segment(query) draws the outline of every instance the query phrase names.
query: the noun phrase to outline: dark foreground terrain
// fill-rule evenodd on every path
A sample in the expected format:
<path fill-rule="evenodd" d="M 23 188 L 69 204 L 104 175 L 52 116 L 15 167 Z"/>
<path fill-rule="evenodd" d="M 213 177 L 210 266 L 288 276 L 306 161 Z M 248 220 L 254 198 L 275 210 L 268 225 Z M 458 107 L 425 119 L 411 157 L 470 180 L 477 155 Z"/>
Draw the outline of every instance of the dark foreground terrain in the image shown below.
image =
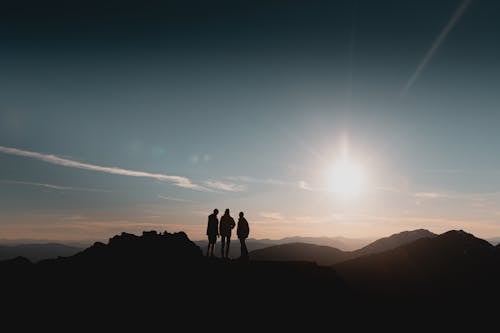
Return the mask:
<path fill-rule="evenodd" d="M 187 238 L 185 233 L 159 233 L 152 231 L 139 236 L 123 233 L 110 239 L 108 244 L 97 243 L 76 255 L 32 263 L 22 257 L 0 262 L 0 268 L 4 289 L 2 300 L 4 313 L 39 315 L 56 323 L 61 320 L 71 318 L 81 323 L 108 322 L 124 325 L 129 321 L 161 325 L 166 320 L 181 320 L 186 327 L 208 326 L 215 331 L 223 322 L 229 325 L 241 323 L 247 326 L 270 323 L 292 328 L 295 322 L 309 322 L 309 325 L 368 316 L 378 318 L 423 315 L 442 318 L 448 314 L 455 316 L 461 313 L 485 315 L 495 308 L 487 305 L 489 300 L 496 300 L 499 294 L 500 260 L 499 248 L 462 231 L 453 231 L 431 238 L 422 239 L 386 252 L 364 256 L 329 267 L 307 262 L 280 262 L 225 260 L 203 256 L 200 248 Z M 364 322 L 355 320 L 350 325 L 355 325 Z"/>

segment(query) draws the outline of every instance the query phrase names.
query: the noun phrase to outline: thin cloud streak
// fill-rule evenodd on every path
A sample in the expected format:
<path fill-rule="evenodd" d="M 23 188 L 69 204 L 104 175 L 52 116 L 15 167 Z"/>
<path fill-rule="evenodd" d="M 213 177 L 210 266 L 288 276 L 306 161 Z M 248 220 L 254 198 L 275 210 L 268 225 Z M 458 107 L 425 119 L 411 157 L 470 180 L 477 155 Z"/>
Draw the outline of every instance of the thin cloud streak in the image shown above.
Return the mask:
<path fill-rule="evenodd" d="M 253 177 L 247 176 L 231 176 L 225 178 L 232 181 L 239 181 L 249 183 L 269 184 L 270 185 L 287 185 L 288 183 L 284 181 L 270 178 L 265 179 L 261 179 Z"/>
<path fill-rule="evenodd" d="M 406 84 L 401 93 L 401 97 L 405 97 L 409 90 L 418 78 L 421 73 L 427 65 L 437 50 L 444 41 L 449 33 L 455 26 L 464 13 L 471 1 L 472 0 L 464 0 L 453 14 L 450 20 L 437 37 L 430 48 L 425 55 L 417 67 L 415 71 Z"/>
<path fill-rule="evenodd" d="M 158 195 L 158 198 L 171 201 L 182 202 L 193 202 L 190 200 L 184 199 L 168 196 Z"/>
<path fill-rule="evenodd" d="M 450 198 L 450 195 L 442 193 L 432 192 L 418 192 L 414 194 L 415 197 L 420 198 L 436 199 L 443 198 Z"/>
<path fill-rule="evenodd" d="M 247 186 L 224 182 L 213 180 L 208 180 L 204 182 L 207 187 L 217 190 L 221 190 L 231 192 L 238 192 L 245 191 Z"/>
<path fill-rule="evenodd" d="M 278 212 L 262 212 L 261 211 L 260 216 L 266 219 L 278 221 L 284 220 L 284 218 L 282 214 Z"/>
<path fill-rule="evenodd" d="M 42 187 L 58 190 L 82 191 L 95 192 L 110 192 L 112 191 L 101 189 L 85 188 L 79 187 L 75 187 L 63 186 L 45 183 L 40 183 L 23 181 L 7 180 L 0 180 L 0 182 L 5 183 L 13 184 L 28 185 Z"/>
<path fill-rule="evenodd" d="M 8 147 L 0 146 L 0 152 L 7 154 L 32 158 L 54 164 L 63 166 L 112 174 L 134 177 L 152 178 L 157 180 L 170 182 L 179 187 L 203 191 L 210 191 L 207 188 L 193 183 L 186 177 L 139 171 L 125 169 L 117 167 L 108 167 L 85 163 L 80 162 L 48 154 L 45 154 Z"/>
<path fill-rule="evenodd" d="M 283 186 L 298 187 L 299 189 L 311 191 L 315 191 L 307 182 L 303 180 L 295 181 L 286 181 L 278 179 L 268 178 L 264 178 L 264 179 L 247 176 L 228 176 L 230 177 L 225 177 L 225 179 L 233 181 L 248 183 L 262 184 L 267 185 L 274 185 Z"/>

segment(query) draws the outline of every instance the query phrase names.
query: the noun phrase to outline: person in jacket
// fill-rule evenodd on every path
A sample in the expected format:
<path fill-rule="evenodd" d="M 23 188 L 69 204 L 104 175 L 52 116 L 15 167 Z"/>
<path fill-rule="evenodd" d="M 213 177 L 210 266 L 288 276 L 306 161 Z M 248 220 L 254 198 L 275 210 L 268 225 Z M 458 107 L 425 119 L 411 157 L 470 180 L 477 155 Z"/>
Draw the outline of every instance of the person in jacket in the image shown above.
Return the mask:
<path fill-rule="evenodd" d="M 237 226 L 237 236 L 240 242 L 241 248 L 241 252 L 240 259 L 244 260 L 248 260 L 248 252 L 246 244 L 246 239 L 248 238 L 249 234 L 249 225 L 245 217 L 243 212 L 240 212 L 238 221 Z"/>
<path fill-rule="evenodd" d="M 229 250 L 230 246 L 231 232 L 236 225 L 234 219 L 230 215 L 230 210 L 226 209 L 224 214 L 220 220 L 219 233 L 221 237 L 221 252 L 222 258 L 228 258 Z"/>
<path fill-rule="evenodd" d="M 217 217 L 218 213 L 218 209 L 214 209 L 212 215 L 211 213 L 208 217 L 207 229 L 206 234 L 208 237 L 208 245 L 207 254 L 205 255 L 209 256 L 209 254 L 212 258 L 214 255 L 214 249 L 217 238 L 219 235 L 219 221 Z"/>

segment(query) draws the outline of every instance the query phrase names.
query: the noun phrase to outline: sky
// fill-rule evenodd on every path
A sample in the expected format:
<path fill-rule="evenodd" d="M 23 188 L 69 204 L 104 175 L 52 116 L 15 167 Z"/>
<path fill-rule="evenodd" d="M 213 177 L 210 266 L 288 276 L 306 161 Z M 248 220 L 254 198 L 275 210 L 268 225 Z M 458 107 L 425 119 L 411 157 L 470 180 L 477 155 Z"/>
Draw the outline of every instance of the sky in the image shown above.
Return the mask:
<path fill-rule="evenodd" d="M 491 0 L 417 1 L 218 1 L 187 1 L 78 1 L 12 2 L 0 11 L 0 239 L 103 240 L 123 231 L 137 233 L 147 230 L 185 231 L 191 239 L 204 239 L 208 213 L 229 208 L 235 219 L 242 210 L 249 221 L 252 238 L 279 238 L 289 236 L 342 236 L 354 238 L 375 238 L 406 230 L 425 228 L 437 233 L 459 228 L 484 238 L 500 236 L 500 43 L 499 2 Z"/>

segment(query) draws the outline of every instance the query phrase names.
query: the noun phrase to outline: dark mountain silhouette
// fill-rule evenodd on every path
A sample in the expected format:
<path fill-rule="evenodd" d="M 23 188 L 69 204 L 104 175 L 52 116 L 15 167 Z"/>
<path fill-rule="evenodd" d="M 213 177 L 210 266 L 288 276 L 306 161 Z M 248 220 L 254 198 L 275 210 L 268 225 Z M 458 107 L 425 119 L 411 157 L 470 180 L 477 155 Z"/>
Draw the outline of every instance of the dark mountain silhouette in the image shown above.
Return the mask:
<path fill-rule="evenodd" d="M 318 245 L 325 246 L 333 247 L 343 251 L 353 251 L 359 249 L 364 246 L 370 243 L 370 239 L 357 239 L 342 237 L 307 237 L 296 236 L 292 237 L 286 237 L 279 240 L 273 241 L 278 244 L 293 243 L 306 243 Z"/>
<path fill-rule="evenodd" d="M 259 250 L 255 250 L 250 253 L 250 259 L 255 260 L 282 261 L 307 261 L 314 262 L 320 265 L 331 265 L 335 263 L 350 259 L 352 255 L 348 252 L 345 252 L 329 246 L 322 246 L 305 243 L 289 243 L 287 244 L 277 245 L 265 248 Z"/>
<path fill-rule="evenodd" d="M 81 251 L 83 248 L 74 247 L 61 244 L 53 243 L 46 243 L 42 244 L 23 244 L 7 246 L 8 245 L 0 245 L 0 260 L 4 260 L 13 258 L 21 256 L 26 258 L 32 261 L 37 261 L 50 258 L 64 257 L 73 255 Z"/>
<path fill-rule="evenodd" d="M 272 246 L 251 252 L 250 257 L 255 260 L 286 261 L 302 260 L 315 262 L 321 265 L 332 265 L 344 261 L 369 254 L 373 254 L 389 250 L 397 247 L 401 245 L 407 244 L 421 238 L 432 237 L 437 236 L 428 230 L 420 229 L 418 230 L 406 231 L 377 240 L 370 244 L 358 250 L 349 252 L 343 251 L 332 247 L 315 245 L 302 243 L 295 243 Z"/>
<path fill-rule="evenodd" d="M 434 237 L 425 237 L 410 243 L 385 252 L 364 256 L 337 264 L 333 266 L 340 275 L 359 290 L 383 292 L 387 293 L 410 292 L 417 293 L 435 291 L 442 293 L 460 291 L 460 295 L 488 290 L 489 293 L 498 289 L 498 283 L 500 263 L 499 250 L 487 242 L 461 230 L 453 230 Z"/>
<path fill-rule="evenodd" d="M 357 257 L 369 254 L 373 254 L 382 252 L 398 247 L 402 245 L 407 244 L 419 239 L 424 238 L 431 238 L 437 235 L 425 229 L 418 229 L 416 230 L 408 231 L 404 231 L 390 236 L 379 239 L 360 249 L 355 251 L 354 257 Z"/>
<path fill-rule="evenodd" d="M 16 257 L 9 259 L 0 261 L 0 269 L 3 273 L 8 272 L 15 273 L 14 269 L 20 269 L 30 267 L 32 267 L 32 262 L 29 260 L 23 257 Z"/>
<path fill-rule="evenodd" d="M 204 257 L 200 248 L 182 232 L 174 233 L 148 231 L 139 236 L 126 233 L 111 238 L 107 244 L 99 242 L 72 256 L 43 260 L 37 263 L 32 263 L 26 259 L 20 258 L 0 262 L 0 275 L 5 283 L 9 285 L 14 299 L 57 299 L 57 304 L 91 303 L 94 311 L 98 308 L 104 313 L 132 308 L 139 313 L 147 310 L 154 312 L 153 304 L 157 304 L 171 315 L 192 313 L 201 314 L 202 310 L 212 311 L 215 316 L 220 310 L 220 306 L 211 306 L 205 309 L 197 309 L 195 305 L 217 300 L 222 303 L 224 295 L 232 299 L 242 297 L 238 306 L 249 311 L 252 304 L 259 304 L 261 311 L 272 313 L 275 307 L 294 309 L 299 298 L 311 303 L 327 298 L 347 299 L 348 287 L 338 276 L 332 268 L 319 266 L 310 262 L 244 262 Z"/>
<path fill-rule="evenodd" d="M 41 312 L 51 319 L 57 314 L 58 321 L 67 318 L 82 318 L 95 323 L 103 320 L 116 325 L 128 323 L 127 318 L 138 318 L 157 327 L 164 327 L 169 320 L 182 320 L 191 326 L 220 318 L 222 313 L 229 313 L 227 320 L 248 321 L 248 325 L 270 323 L 278 323 L 283 327 L 293 327 L 297 320 L 305 321 L 310 325 L 335 315 L 338 321 L 351 315 L 360 316 L 367 314 L 394 314 L 399 310 L 409 311 L 412 306 L 421 315 L 439 310 L 440 315 L 446 310 L 454 311 L 466 304 L 481 304 L 469 297 L 486 292 L 493 298 L 499 294 L 499 248 L 462 231 L 451 231 L 435 237 L 422 238 L 408 244 L 380 253 L 367 255 L 328 267 L 302 261 L 288 262 L 224 260 L 202 256 L 202 250 L 183 233 L 160 233 L 149 231 L 139 236 L 123 233 L 110 239 L 107 244 L 99 242 L 72 256 L 45 260 L 35 263 L 20 257 L 0 262 L 0 275 L 6 288 L 2 294 L 2 302 L 27 313 Z M 47 306 L 39 300 L 50 300 L 51 306 Z M 449 295 L 458 295 L 459 303 Z M 321 247 L 305 243 L 311 248 Z"/>

